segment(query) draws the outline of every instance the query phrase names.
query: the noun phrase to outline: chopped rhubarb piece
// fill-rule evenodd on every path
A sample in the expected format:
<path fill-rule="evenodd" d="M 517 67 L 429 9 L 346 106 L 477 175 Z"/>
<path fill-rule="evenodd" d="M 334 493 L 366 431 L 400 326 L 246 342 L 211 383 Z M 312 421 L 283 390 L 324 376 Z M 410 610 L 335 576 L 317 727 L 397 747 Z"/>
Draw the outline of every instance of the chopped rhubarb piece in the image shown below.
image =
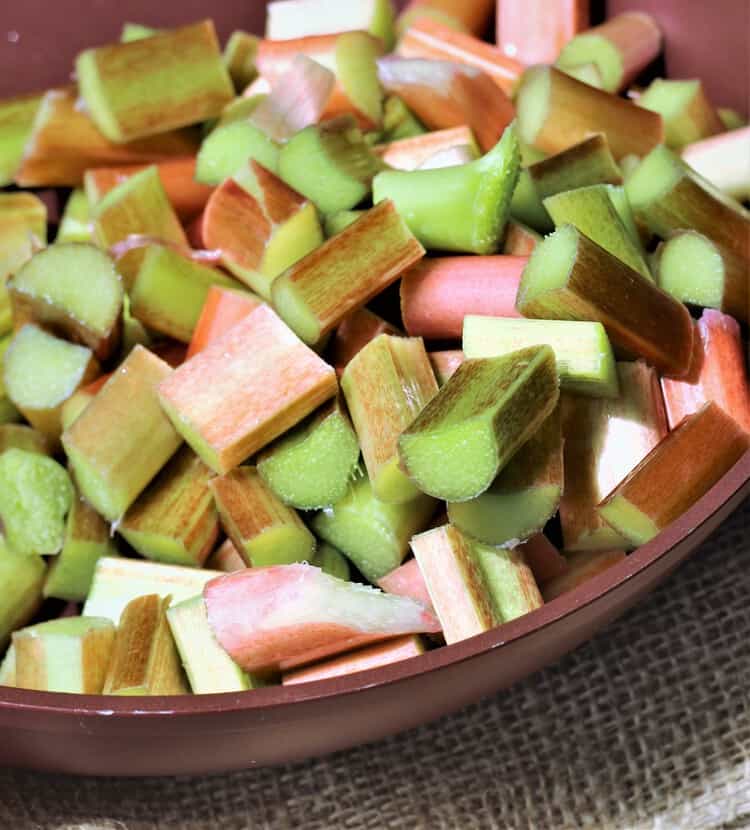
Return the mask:
<path fill-rule="evenodd" d="M 272 295 L 275 308 L 288 325 L 308 344 L 314 344 L 337 326 L 350 312 L 363 305 L 397 279 L 401 273 L 421 258 L 424 250 L 399 214 L 393 202 L 385 200 L 368 211 L 359 219 L 339 234 L 321 245 L 273 281 Z"/>
<path fill-rule="evenodd" d="M 397 442 L 402 431 L 408 427 L 437 392 L 438 386 L 421 338 L 409 338 L 381 335 L 362 349 L 347 366 L 341 378 L 341 386 L 361 445 L 363 458 L 375 496 L 383 501 L 401 503 L 413 500 L 420 492 L 400 467 Z"/>
<path fill-rule="evenodd" d="M 5 337 L 0 337 L 0 430 L 6 425 L 13 424 L 18 421 L 22 420 L 22 416 L 10 399 L 5 387 L 4 376 L 5 355 L 12 341 L 12 335 Z"/>
<path fill-rule="evenodd" d="M 507 221 L 505 235 L 502 249 L 502 253 L 508 256 L 515 256 L 528 257 L 533 251 L 542 238 L 539 233 L 513 218 Z"/>
<path fill-rule="evenodd" d="M 397 30 L 400 35 L 416 21 L 425 17 L 438 20 L 456 30 L 469 32 L 479 37 L 484 34 L 492 16 L 494 0 L 471 0 L 467 2 L 463 0 L 409 0 L 398 19 Z"/>
<path fill-rule="evenodd" d="M 223 335 L 236 323 L 241 320 L 262 303 L 261 299 L 249 292 L 214 284 L 209 287 L 186 354 L 186 359 L 190 359 L 194 355 L 203 350 L 207 345 Z"/>
<path fill-rule="evenodd" d="M 0 454 L 10 449 L 17 449 L 29 452 L 35 452 L 42 455 L 51 455 L 50 443 L 44 435 L 31 427 L 24 425 L 12 423 L 0 424 Z"/>
<path fill-rule="evenodd" d="M 464 361 L 465 357 L 463 350 L 448 350 L 444 351 L 432 352 L 428 355 L 434 371 L 438 386 L 443 386 L 455 372 Z"/>
<path fill-rule="evenodd" d="M 42 600 L 42 588 L 45 577 L 46 565 L 42 557 L 25 552 L 17 553 L 8 548 L 2 537 L 0 537 L 0 584 L 4 585 L 0 598 L 0 651 L 8 644 L 12 633 L 28 623 L 36 612 Z"/>
<path fill-rule="evenodd" d="M 345 556 L 338 550 L 327 542 L 317 545 L 315 553 L 309 561 L 310 564 L 321 569 L 324 573 L 342 580 L 349 580 L 351 575 L 349 563 Z"/>
<path fill-rule="evenodd" d="M 85 192 L 81 187 L 72 191 L 66 202 L 64 211 L 60 221 L 55 239 L 55 243 L 93 243 L 93 231 L 91 209 Z"/>
<path fill-rule="evenodd" d="M 227 472 L 294 425 L 337 392 L 336 372 L 299 340 L 271 309 L 263 305 L 258 307 L 228 331 L 180 367 L 160 385 L 159 393 L 162 404 L 175 426 L 202 459 L 219 474 Z"/>
<path fill-rule="evenodd" d="M 515 301 L 523 270 L 528 261 L 528 257 L 512 257 L 504 255 L 489 256 L 465 256 L 425 258 L 404 274 L 400 286 L 401 315 L 407 332 L 413 336 L 420 336 L 430 339 L 457 339 L 462 336 L 464 317 L 471 314 L 485 314 L 498 317 L 512 317 L 519 316 L 515 308 Z"/>
<path fill-rule="evenodd" d="M 637 105 L 660 114 L 664 120 L 666 135 L 665 142 L 670 148 L 679 149 L 688 144 L 723 132 L 723 125 L 716 111 L 709 101 L 699 80 L 665 80 L 657 77 L 638 99 Z"/>
<path fill-rule="evenodd" d="M 697 411 L 708 401 L 713 400 L 742 427 L 750 434 L 750 385 L 746 371 L 740 327 L 734 319 L 717 311 L 706 309 L 697 324 L 699 359 L 695 377 L 684 381 L 662 378 L 662 387 L 670 429 L 675 429 L 685 417 Z"/>
<path fill-rule="evenodd" d="M 31 133 L 33 123 L 42 100 L 42 94 L 32 93 L 0 101 L 0 187 L 11 184 L 22 159 L 25 146 Z"/>
<path fill-rule="evenodd" d="M 568 561 L 547 538 L 543 533 L 537 533 L 520 546 L 537 583 L 543 585 L 567 572 Z"/>
<path fill-rule="evenodd" d="M 478 156 L 480 152 L 471 128 L 464 125 L 446 129 L 437 130 L 417 136 L 395 140 L 382 144 L 375 145 L 373 152 L 379 156 L 389 167 L 401 170 L 416 170 L 438 153 L 456 148 L 468 148 Z"/>
<path fill-rule="evenodd" d="M 379 579 L 377 583 L 382 590 L 388 593 L 408 597 L 420 603 L 429 609 L 433 610 L 430 596 L 418 562 L 416 558 L 412 558 Z"/>
<path fill-rule="evenodd" d="M 567 564 L 565 572 L 544 583 L 542 592 L 545 602 L 549 602 L 561 595 L 570 591 L 597 575 L 627 559 L 626 554 L 622 550 L 581 552 L 567 558 Z"/>
<path fill-rule="evenodd" d="M 116 638 L 111 660 L 102 691 L 106 694 L 121 695 L 174 695 L 187 694 L 189 690 L 176 647 L 165 615 L 171 599 L 152 594 L 133 599 L 124 609 L 118 625 Z"/>
<path fill-rule="evenodd" d="M 243 569 L 247 566 L 242 556 L 230 538 L 226 538 L 222 543 L 210 556 L 205 563 L 205 567 L 211 570 L 228 573 Z"/>
<path fill-rule="evenodd" d="M 682 159 L 694 170 L 726 194 L 738 200 L 750 199 L 750 154 L 746 151 L 750 143 L 750 127 L 743 127 L 692 143 L 684 147 L 681 153 Z"/>
<path fill-rule="evenodd" d="M 397 328 L 366 308 L 362 307 L 357 309 L 343 319 L 337 327 L 332 339 L 330 351 L 332 364 L 339 370 L 343 370 L 346 366 L 362 348 L 381 334 L 385 334 L 397 336 L 402 334 Z"/>
<path fill-rule="evenodd" d="M 197 181 L 207 185 L 219 185 L 227 178 L 247 169 L 249 162 L 254 160 L 273 173 L 278 173 L 280 145 L 268 136 L 258 127 L 244 117 L 218 125 L 204 139 L 197 157 L 195 177 Z"/>
<path fill-rule="evenodd" d="M 257 69 L 255 64 L 258 45 L 260 40 L 257 36 L 241 30 L 234 30 L 227 41 L 223 53 L 223 62 L 232 81 L 236 92 L 241 93 L 257 76 Z"/>
<path fill-rule="evenodd" d="M 552 4 L 545 0 L 498 0 L 496 19 L 496 42 L 504 53 L 527 65 L 554 62 L 563 46 L 575 35 L 587 27 L 589 20 L 589 0 L 557 0 Z"/>
<path fill-rule="evenodd" d="M 634 546 L 648 542 L 695 503 L 738 461 L 750 450 L 750 436 L 716 403 L 708 402 L 699 411 L 683 420 L 675 430 L 669 433 L 605 499 L 598 507 L 599 514 Z"/>
<path fill-rule="evenodd" d="M 520 350 L 504 357 L 470 360 L 465 361 L 398 439 L 399 454 L 405 469 L 423 492 L 450 501 L 468 501 L 484 492 L 515 453 L 534 433 L 555 407 L 559 392 L 554 353 L 548 345 Z"/>
<path fill-rule="evenodd" d="M 424 653 L 425 649 L 423 639 L 417 635 L 408 635 L 359 649 L 339 657 L 285 673 L 282 678 L 282 685 L 292 685 L 343 676 L 392 664 Z"/>
<path fill-rule="evenodd" d="M 246 671 L 277 669 L 284 671 L 376 641 L 399 635 L 419 633 L 435 633 L 440 629 L 437 619 L 421 605 L 407 598 L 385 594 L 373 588 L 336 579 L 309 565 L 296 564 L 263 568 L 252 568 L 217 578 L 206 585 L 204 592 L 209 623 L 220 645 Z"/>
<path fill-rule="evenodd" d="M 407 106 L 398 96 L 391 95 L 386 98 L 384 103 L 383 130 L 381 135 L 378 139 L 379 141 L 389 143 L 427 134 L 425 128 Z"/>
<path fill-rule="evenodd" d="M 330 238 L 344 230 L 362 216 L 365 210 L 343 210 L 326 216 L 324 222 L 324 227 L 326 238 Z"/>

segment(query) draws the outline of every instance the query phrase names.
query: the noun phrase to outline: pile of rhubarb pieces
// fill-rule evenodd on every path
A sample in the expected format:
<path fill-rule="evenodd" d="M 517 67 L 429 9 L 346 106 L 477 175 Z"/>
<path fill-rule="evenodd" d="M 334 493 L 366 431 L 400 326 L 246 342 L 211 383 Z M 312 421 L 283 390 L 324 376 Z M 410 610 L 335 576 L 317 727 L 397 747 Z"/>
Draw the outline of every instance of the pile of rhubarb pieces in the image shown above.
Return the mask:
<path fill-rule="evenodd" d="M 210 20 L 166 31 L 126 24 L 120 42 L 88 49 L 76 57 L 74 84 L 0 103 L 0 410 L 0 684 L 51 691 L 150 695 L 233 691 L 313 680 L 384 665 L 484 632 L 540 607 L 649 542 L 717 483 L 750 448 L 750 398 L 743 331 L 747 333 L 750 242 L 750 130 L 733 111 L 716 109 L 699 80 L 657 80 L 635 87 L 662 50 L 662 34 L 651 16 L 630 12 L 589 29 L 581 3 L 498 0 L 496 46 L 481 39 L 495 10 L 493 0 L 413 0 L 397 18 L 389 0 L 275 0 L 269 4 L 265 39 L 237 30 L 221 51 Z"/>

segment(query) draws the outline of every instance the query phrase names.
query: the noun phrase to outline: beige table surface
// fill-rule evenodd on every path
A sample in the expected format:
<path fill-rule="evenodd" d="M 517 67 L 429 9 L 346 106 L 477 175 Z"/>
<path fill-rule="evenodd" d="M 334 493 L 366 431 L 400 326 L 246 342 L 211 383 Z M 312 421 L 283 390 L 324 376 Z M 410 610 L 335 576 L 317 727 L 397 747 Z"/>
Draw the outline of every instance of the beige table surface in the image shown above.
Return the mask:
<path fill-rule="evenodd" d="M 559 828 L 750 828 L 750 502 L 740 509 L 666 585 L 584 647 L 515 688 L 439 722 L 377 744 L 277 769 L 256 770 L 214 777 L 140 780 L 84 779 L 0 770 L 0 830 L 243 830 L 247 828 L 298 828 L 359 830 L 363 828 L 489 828 L 543 830 Z"/>

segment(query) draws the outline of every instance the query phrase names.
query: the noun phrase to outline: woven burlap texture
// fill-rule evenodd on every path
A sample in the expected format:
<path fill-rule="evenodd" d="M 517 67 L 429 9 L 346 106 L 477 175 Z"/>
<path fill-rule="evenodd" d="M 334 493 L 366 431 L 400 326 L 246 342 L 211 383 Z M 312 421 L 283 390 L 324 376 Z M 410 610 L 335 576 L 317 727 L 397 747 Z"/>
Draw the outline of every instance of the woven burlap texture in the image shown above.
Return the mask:
<path fill-rule="evenodd" d="M 659 828 L 737 828 L 750 826 L 750 505 L 749 501 L 659 590 L 585 646 L 517 687 L 439 722 L 377 744 L 278 769 L 263 769 L 214 777 L 141 780 L 83 779 L 9 771 L 0 772 L 0 830 L 254 830 L 258 828 L 330 829 L 489 828 L 543 830 L 558 828 Z"/>

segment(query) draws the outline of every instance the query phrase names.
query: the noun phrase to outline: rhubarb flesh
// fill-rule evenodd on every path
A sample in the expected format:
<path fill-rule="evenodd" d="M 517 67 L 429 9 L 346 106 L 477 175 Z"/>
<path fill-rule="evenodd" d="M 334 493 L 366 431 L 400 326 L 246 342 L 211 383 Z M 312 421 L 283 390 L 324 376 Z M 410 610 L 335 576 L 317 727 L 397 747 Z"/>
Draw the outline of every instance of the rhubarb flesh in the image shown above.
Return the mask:
<path fill-rule="evenodd" d="M 397 21 L 397 31 L 400 35 L 415 21 L 425 16 L 439 20 L 453 29 L 459 31 L 466 31 L 480 37 L 485 31 L 492 15 L 493 0 L 477 0 L 467 3 L 462 0 L 410 0 L 400 15 Z"/>
<path fill-rule="evenodd" d="M 375 145 L 373 151 L 391 168 L 402 170 L 414 170 L 419 168 L 431 158 L 443 151 L 458 148 L 468 148 L 477 158 L 480 154 L 479 149 L 471 129 L 466 125 L 453 128 L 433 131 L 414 137 L 392 140 L 387 143 Z"/>
<path fill-rule="evenodd" d="M 273 173 L 278 171 L 280 146 L 258 127 L 244 119 L 219 126 L 204 139 L 197 157 L 196 180 L 207 185 L 219 185 L 227 178 L 246 168 L 250 160 L 254 160 Z"/>
<path fill-rule="evenodd" d="M 750 127 L 744 127 L 690 144 L 683 148 L 681 155 L 683 160 L 695 171 L 709 181 L 727 195 L 739 200 L 750 199 L 750 154 L 746 153 L 750 139 Z"/>
<path fill-rule="evenodd" d="M 214 284 L 208 288 L 198 321 L 197 320 L 186 356 L 187 360 L 202 350 L 261 304 L 261 299 L 246 291 Z"/>
<path fill-rule="evenodd" d="M 28 94 L 8 99 L 0 100 L 0 164 L 0 187 L 11 184 L 22 159 L 26 143 L 31 132 L 35 117 L 41 103 L 42 96 L 38 94 Z"/>
<path fill-rule="evenodd" d="M 93 229 L 91 223 L 91 212 L 87 196 L 83 189 L 77 188 L 72 191 L 66 203 L 63 215 L 60 221 L 55 239 L 55 243 L 89 243 L 93 241 Z"/>
<path fill-rule="evenodd" d="M 21 420 L 21 415 L 8 396 L 7 391 L 5 387 L 4 376 L 5 356 L 12 341 L 12 336 L 0 337 L 0 429 L 7 425 L 15 422 Z"/>
<path fill-rule="evenodd" d="M 286 434 L 259 455 L 257 462 L 257 470 L 269 488 L 286 504 L 298 509 L 310 510 L 329 506 L 343 499 L 355 472 L 359 454 L 359 444 L 351 423 L 340 403 L 335 400 L 326 405 L 295 429 Z"/>
<path fill-rule="evenodd" d="M 327 543 L 317 545 L 314 555 L 309 561 L 310 564 L 321 569 L 324 573 L 342 580 L 349 580 L 350 576 L 350 569 L 349 562 L 343 554 L 331 545 Z"/>
<path fill-rule="evenodd" d="M 337 327 L 331 342 L 330 353 L 332 363 L 338 371 L 343 369 L 365 345 L 381 334 L 399 335 L 400 331 L 396 327 L 366 308 L 362 307 L 357 309 L 341 321 Z"/>
<path fill-rule="evenodd" d="M 371 587 L 338 580 L 309 565 L 296 564 L 266 568 L 250 569 L 218 578 L 207 584 L 204 593 L 209 623 L 220 645 L 246 671 L 273 669 L 285 670 L 372 642 L 399 635 L 437 631 L 440 627 L 434 616 L 419 604 L 406 598 L 385 594 Z"/>
<path fill-rule="evenodd" d="M 665 80 L 657 77 L 638 99 L 637 105 L 662 115 L 665 126 L 665 143 L 672 148 L 679 149 L 688 144 L 722 132 L 724 127 L 708 99 L 699 80 Z"/>
<path fill-rule="evenodd" d="M 337 392 L 336 372 L 299 340 L 271 309 L 264 305 L 258 307 L 223 335 L 177 369 L 160 385 L 159 394 L 162 405 L 179 432 L 205 462 L 219 474 L 227 472 L 300 421 Z"/>
<path fill-rule="evenodd" d="M 26 425 L 11 423 L 0 424 L 0 454 L 9 449 L 18 449 L 43 455 L 50 455 L 50 443 L 43 434 Z"/>
<path fill-rule="evenodd" d="M 223 54 L 223 61 L 236 91 L 240 94 L 257 76 L 257 69 L 255 63 L 258 45 L 260 40 L 257 36 L 237 29 L 230 36 L 226 43 Z"/>
<path fill-rule="evenodd" d="M 381 335 L 362 349 L 347 366 L 341 378 L 341 385 L 361 445 L 363 458 L 375 497 L 383 501 L 401 503 L 413 500 L 420 492 L 400 467 L 397 444 L 400 433 L 408 427 L 439 389 L 421 339 Z"/>
<path fill-rule="evenodd" d="M 483 493 L 514 454 L 534 433 L 555 407 L 559 392 L 554 353 L 548 345 L 520 350 L 504 357 L 464 361 L 454 374 L 399 438 L 399 454 L 404 468 L 423 492 L 448 501 L 466 501 Z"/>
<path fill-rule="evenodd" d="M 427 608 L 434 611 L 428 590 L 418 562 L 415 558 L 411 558 L 379 579 L 377 585 L 385 592 L 401 596 L 405 596 L 415 600 Z"/>
<path fill-rule="evenodd" d="M 4 649 L 14 631 L 26 625 L 35 613 L 42 601 L 42 587 L 44 582 L 46 568 L 44 559 L 36 555 L 31 555 L 25 551 L 18 553 L 10 550 L 1 536 L 0 538 L 0 583 L 4 588 L 0 598 L 0 650 Z"/>
<path fill-rule="evenodd" d="M 505 53 L 527 65 L 554 62 L 564 44 L 580 31 L 587 27 L 589 19 L 588 1 L 582 0 L 561 0 L 552 4 L 543 0 L 500 0 L 497 4 L 496 27 L 496 42 Z"/>
<path fill-rule="evenodd" d="M 558 193 L 601 183 L 617 185 L 622 184 L 622 172 L 612 156 L 606 137 L 602 132 L 589 137 L 578 143 L 530 166 L 529 173 L 539 197 L 543 199 Z"/>

